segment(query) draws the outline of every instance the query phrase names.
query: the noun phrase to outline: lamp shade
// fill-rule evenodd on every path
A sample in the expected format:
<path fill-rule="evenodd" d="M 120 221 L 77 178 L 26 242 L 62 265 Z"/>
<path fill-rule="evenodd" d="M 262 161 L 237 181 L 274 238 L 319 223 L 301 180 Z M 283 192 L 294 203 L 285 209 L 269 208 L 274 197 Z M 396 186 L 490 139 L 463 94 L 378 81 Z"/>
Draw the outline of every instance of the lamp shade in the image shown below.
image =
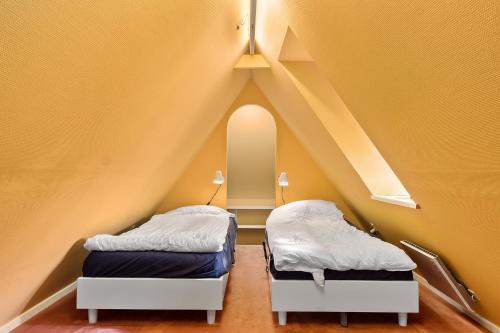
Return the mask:
<path fill-rule="evenodd" d="M 279 186 L 283 186 L 284 187 L 288 186 L 288 176 L 286 172 L 281 172 L 280 177 L 279 175 L 278 182 Z"/>
<path fill-rule="evenodd" d="M 213 181 L 214 184 L 220 185 L 224 183 L 224 178 L 221 170 L 216 170 L 215 175 Z"/>

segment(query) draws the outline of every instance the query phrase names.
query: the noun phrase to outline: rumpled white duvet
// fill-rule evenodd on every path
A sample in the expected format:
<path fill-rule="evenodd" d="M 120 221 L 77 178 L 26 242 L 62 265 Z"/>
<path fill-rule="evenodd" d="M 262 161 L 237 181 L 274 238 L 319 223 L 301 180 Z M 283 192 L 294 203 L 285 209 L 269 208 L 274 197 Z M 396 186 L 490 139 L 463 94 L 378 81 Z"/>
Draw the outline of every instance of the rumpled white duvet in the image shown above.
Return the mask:
<path fill-rule="evenodd" d="M 404 271 L 416 268 L 416 264 L 398 247 L 374 237 L 352 226 L 344 220 L 342 212 L 338 210 L 333 202 L 318 200 L 305 200 L 284 205 L 274 210 L 269 217 L 266 224 L 266 229 L 270 248 L 272 252 L 276 269 L 284 271 L 303 271 L 312 273 L 315 282 L 320 286 L 324 286 L 324 269 L 341 270 L 375 270 Z"/>
<path fill-rule="evenodd" d="M 222 250 L 232 214 L 220 208 L 212 206 L 187 206 L 162 214 L 153 216 L 150 220 L 139 227 L 119 235 L 100 234 L 90 238 L 85 242 L 84 247 L 89 251 L 146 251 L 150 250 L 180 252 L 217 252 Z"/>

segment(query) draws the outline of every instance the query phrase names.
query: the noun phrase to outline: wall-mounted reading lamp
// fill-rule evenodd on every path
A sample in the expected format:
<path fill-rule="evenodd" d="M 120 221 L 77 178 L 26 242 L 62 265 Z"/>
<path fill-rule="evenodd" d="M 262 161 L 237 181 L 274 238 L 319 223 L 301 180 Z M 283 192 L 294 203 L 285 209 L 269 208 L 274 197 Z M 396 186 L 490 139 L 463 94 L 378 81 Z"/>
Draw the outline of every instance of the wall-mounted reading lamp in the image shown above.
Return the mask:
<path fill-rule="evenodd" d="M 284 195 L 284 188 L 288 186 L 288 176 L 286 172 L 281 172 L 280 176 L 278 178 L 278 184 L 281 188 L 281 196 L 283 204 L 285 204 Z"/>
<path fill-rule="evenodd" d="M 224 182 L 224 178 L 221 170 L 216 170 L 215 175 L 212 182 L 214 183 L 212 184 L 218 185 L 216 190 L 206 205 L 210 205 L 212 201 L 220 189 L 222 185 Z"/>

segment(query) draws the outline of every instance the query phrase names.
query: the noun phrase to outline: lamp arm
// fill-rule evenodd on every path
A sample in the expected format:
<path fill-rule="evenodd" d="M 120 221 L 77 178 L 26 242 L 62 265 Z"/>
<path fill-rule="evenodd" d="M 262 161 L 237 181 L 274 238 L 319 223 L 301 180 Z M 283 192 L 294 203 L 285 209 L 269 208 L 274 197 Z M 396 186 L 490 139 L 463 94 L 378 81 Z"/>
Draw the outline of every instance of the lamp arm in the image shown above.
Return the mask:
<path fill-rule="evenodd" d="M 286 204 L 284 197 L 284 188 L 285 186 L 280 185 L 281 189 L 281 197 L 283 204 Z M 278 177 L 277 180 L 278 184 L 279 182 L 279 178 L 281 177 Z"/>
<path fill-rule="evenodd" d="M 210 205 L 212 201 L 220 189 L 222 185 L 223 184 L 219 184 L 216 190 L 209 200 L 206 205 Z"/>

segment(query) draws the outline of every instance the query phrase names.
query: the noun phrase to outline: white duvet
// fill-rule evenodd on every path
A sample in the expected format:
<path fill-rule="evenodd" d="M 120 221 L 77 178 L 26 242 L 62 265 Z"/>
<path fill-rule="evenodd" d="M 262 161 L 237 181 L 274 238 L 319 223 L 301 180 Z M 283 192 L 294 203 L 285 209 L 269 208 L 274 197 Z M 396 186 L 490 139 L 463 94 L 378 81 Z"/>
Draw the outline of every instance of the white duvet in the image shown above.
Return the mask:
<path fill-rule="evenodd" d="M 283 271 L 303 271 L 312 273 L 315 282 L 320 286 L 324 286 L 324 269 L 340 270 L 341 271 L 353 269 L 360 270 L 375 270 L 404 271 L 416 268 L 416 264 L 398 247 L 374 237 L 352 226 L 344 220 L 342 212 L 336 208 L 335 203 L 319 200 L 307 200 L 290 203 L 275 209 L 268 218 L 266 228 L 270 248 L 273 254 L 276 269 Z"/>
<path fill-rule="evenodd" d="M 150 250 L 180 252 L 217 252 L 222 251 L 230 221 L 230 217 L 234 215 L 220 208 L 211 206 L 187 206 L 162 214 L 153 216 L 150 220 L 139 227 L 119 235 L 100 234 L 90 238 L 85 242 L 84 247 L 89 251 L 145 251 Z"/>

